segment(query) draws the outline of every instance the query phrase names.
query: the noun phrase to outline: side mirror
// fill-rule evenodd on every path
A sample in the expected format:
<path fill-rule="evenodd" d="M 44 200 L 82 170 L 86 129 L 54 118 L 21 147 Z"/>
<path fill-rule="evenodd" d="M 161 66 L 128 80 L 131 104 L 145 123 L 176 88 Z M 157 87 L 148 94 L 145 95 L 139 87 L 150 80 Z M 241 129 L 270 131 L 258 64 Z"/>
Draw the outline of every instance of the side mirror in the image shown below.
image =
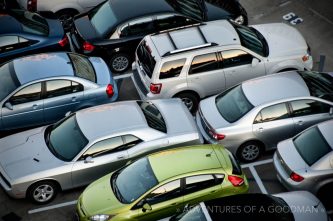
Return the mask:
<path fill-rule="evenodd" d="M 331 107 L 329 111 L 329 114 L 332 115 L 333 115 L 333 107 Z"/>
<path fill-rule="evenodd" d="M 71 113 L 71 111 L 67 111 L 69 112 L 66 112 L 65 117 L 68 117 Z"/>
<path fill-rule="evenodd" d="M 128 160 L 130 161 L 127 161 L 125 165 L 127 166 L 131 164 L 132 162 L 132 160 Z"/>
<path fill-rule="evenodd" d="M 11 103 L 10 102 L 6 102 L 5 104 L 5 108 L 6 107 L 11 110 L 13 110 L 13 107 Z"/>
<path fill-rule="evenodd" d="M 93 163 L 94 162 L 92 157 L 90 156 L 89 156 L 85 158 L 84 163 Z"/>
<path fill-rule="evenodd" d="M 144 212 L 153 210 L 152 209 L 151 205 L 147 204 L 149 203 L 145 203 L 142 208 L 143 213 Z"/>
<path fill-rule="evenodd" d="M 330 165 L 332 169 L 333 167 L 333 156 L 331 156 L 330 159 Z"/>
<path fill-rule="evenodd" d="M 258 60 L 260 59 L 254 58 L 252 60 L 252 67 L 254 67 L 258 65 L 260 61 Z"/>

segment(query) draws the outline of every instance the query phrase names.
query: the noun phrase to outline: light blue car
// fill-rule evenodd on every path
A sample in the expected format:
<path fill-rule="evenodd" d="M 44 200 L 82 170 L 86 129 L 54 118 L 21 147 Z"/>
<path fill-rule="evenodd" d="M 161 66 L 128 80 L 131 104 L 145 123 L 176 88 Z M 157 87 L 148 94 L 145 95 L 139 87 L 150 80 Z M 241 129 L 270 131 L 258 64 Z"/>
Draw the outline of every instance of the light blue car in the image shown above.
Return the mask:
<path fill-rule="evenodd" d="M 59 52 L 61 53 L 54 53 L 40 54 L 19 58 L 11 61 L 0 66 L 0 130 L 6 130 L 33 126 L 52 123 L 64 117 L 66 113 L 93 106 L 100 104 L 112 102 L 118 99 L 118 92 L 116 84 L 109 69 L 106 64 L 101 58 L 95 57 L 88 57 L 72 53 Z"/>

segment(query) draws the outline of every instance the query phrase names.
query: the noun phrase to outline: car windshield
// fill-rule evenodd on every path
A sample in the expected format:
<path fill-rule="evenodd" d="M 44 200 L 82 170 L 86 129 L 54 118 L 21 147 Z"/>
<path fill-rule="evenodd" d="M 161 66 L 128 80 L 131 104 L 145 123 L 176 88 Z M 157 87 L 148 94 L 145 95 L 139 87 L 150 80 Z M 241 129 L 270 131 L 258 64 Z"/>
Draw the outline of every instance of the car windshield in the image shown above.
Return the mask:
<path fill-rule="evenodd" d="M 137 102 L 143 113 L 146 119 L 148 126 L 156 130 L 160 131 L 164 133 L 168 133 L 167 132 L 166 124 L 160 112 L 156 107 L 156 106 L 151 103 L 142 101 L 139 101 Z"/>
<path fill-rule="evenodd" d="M 11 13 L 12 16 L 21 23 L 23 31 L 28 33 L 45 36 L 48 36 L 49 32 L 49 27 L 47 22 L 44 18 L 39 15 L 38 14 L 27 11 L 19 10 L 12 10 Z"/>
<path fill-rule="evenodd" d="M 177 216 L 170 219 L 170 221 L 205 221 L 207 220 L 204 214 L 200 205 L 201 204 L 199 204 L 188 210 L 186 210 L 182 213 L 178 215 Z"/>
<path fill-rule="evenodd" d="M 253 105 L 249 102 L 244 93 L 242 89 L 241 85 L 239 85 L 226 91 L 217 96 L 215 102 L 218 110 L 221 115 L 224 119 L 230 123 L 232 123 L 240 119 L 241 118 L 253 108 Z"/>
<path fill-rule="evenodd" d="M 126 167 L 122 170 L 115 172 L 111 178 L 111 186 L 115 195 L 120 202 L 129 204 L 137 199 L 153 187 L 157 185 L 158 182 L 152 169 L 149 161 L 147 157 L 138 160 Z"/>
<path fill-rule="evenodd" d="M 323 136 L 318 127 L 312 127 L 302 133 L 293 140 L 296 149 L 305 162 L 310 166 L 311 166 L 321 158 L 332 151 L 332 149 L 329 145 L 326 140 Z"/>
<path fill-rule="evenodd" d="M 16 89 L 20 86 L 20 84 L 18 80 L 14 71 L 13 64 L 11 63 L 7 63 L 1 66 L 0 67 L 0 80 L 1 84 L 0 89 L 0 101 L 1 101 Z"/>
<path fill-rule="evenodd" d="M 97 81 L 95 72 L 93 67 L 91 63 L 88 58 L 80 55 L 70 53 L 68 54 L 71 61 L 72 62 L 75 75 L 76 76 L 96 83 Z"/>
<path fill-rule="evenodd" d="M 333 76 L 329 74 L 325 73 L 320 73 L 308 71 L 298 71 L 299 75 L 302 77 L 306 84 L 309 90 L 311 95 L 317 97 L 328 100 L 333 102 Z"/>
<path fill-rule="evenodd" d="M 45 140 L 47 145 L 52 153 L 58 158 L 64 161 L 70 161 L 74 159 L 88 143 L 88 141 L 80 129 L 75 116 L 77 115 L 73 114 L 52 126 L 48 127 L 45 132 Z"/>
<path fill-rule="evenodd" d="M 269 48 L 266 40 L 261 33 L 254 28 L 250 27 L 248 27 L 236 24 L 236 23 L 231 21 L 230 23 L 233 25 L 235 29 L 239 36 L 241 43 L 241 45 L 258 54 L 262 56 L 267 57 L 269 54 Z"/>
<path fill-rule="evenodd" d="M 145 41 L 142 41 L 139 45 L 136 52 L 138 59 L 140 67 L 141 66 L 148 77 L 151 78 L 156 64 L 156 62 L 154 58 L 151 54 L 151 51 L 149 47 L 147 46 Z"/>
<path fill-rule="evenodd" d="M 201 0 L 166 0 L 167 4 L 168 2 L 170 6 L 174 8 L 174 10 L 189 17 L 199 21 L 203 21 L 206 20 L 206 6 L 205 1 Z"/>
<path fill-rule="evenodd" d="M 117 18 L 111 6 L 111 5 L 110 1 L 106 1 L 105 3 L 91 10 L 88 14 L 88 16 L 92 25 L 93 25 L 97 33 L 101 36 L 106 36 L 115 25 L 117 22 Z"/>

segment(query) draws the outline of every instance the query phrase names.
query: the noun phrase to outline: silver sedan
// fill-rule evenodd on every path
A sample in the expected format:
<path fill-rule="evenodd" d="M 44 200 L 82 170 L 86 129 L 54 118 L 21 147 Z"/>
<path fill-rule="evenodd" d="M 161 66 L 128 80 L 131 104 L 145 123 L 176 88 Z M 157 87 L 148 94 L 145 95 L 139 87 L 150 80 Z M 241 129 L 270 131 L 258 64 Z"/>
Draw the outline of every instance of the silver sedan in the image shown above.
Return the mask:
<path fill-rule="evenodd" d="M 59 122 L 53 125 L 37 128 L 7 137 L 0 140 L 0 183 L 7 193 L 14 198 L 22 198 L 27 197 L 40 204 L 49 202 L 55 197 L 58 190 L 65 190 L 86 185 L 106 174 L 123 166 L 129 161 L 153 152 L 182 145 L 191 145 L 203 143 L 203 140 L 197 129 L 195 122 L 189 111 L 180 99 L 168 99 L 148 102 L 144 101 L 129 101 L 103 105 L 79 111 L 68 116 Z"/>
<path fill-rule="evenodd" d="M 197 123 L 204 137 L 208 142 L 213 143 L 219 142 L 244 161 L 254 161 L 260 156 L 263 151 L 275 148 L 278 142 L 291 137 L 309 127 L 320 122 L 333 118 L 333 76 L 323 73 L 292 71 L 267 76 L 246 81 L 216 96 L 211 97 L 201 101 L 199 109 L 196 115 Z"/>

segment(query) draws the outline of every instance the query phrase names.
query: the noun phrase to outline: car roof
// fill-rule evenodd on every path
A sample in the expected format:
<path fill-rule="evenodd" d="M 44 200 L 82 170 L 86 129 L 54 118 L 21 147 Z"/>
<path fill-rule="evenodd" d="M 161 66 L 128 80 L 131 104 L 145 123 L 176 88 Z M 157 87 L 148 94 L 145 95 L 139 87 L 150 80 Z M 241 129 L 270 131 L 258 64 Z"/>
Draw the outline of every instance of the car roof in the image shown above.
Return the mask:
<path fill-rule="evenodd" d="M 303 97 L 310 96 L 309 90 L 305 82 L 299 74 L 295 71 L 291 71 L 289 72 L 284 72 L 270 75 L 246 81 L 242 83 L 242 88 L 245 95 L 251 104 L 255 106 L 283 99 L 298 97 Z"/>
<path fill-rule="evenodd" d="M 151 39 L 156 47 L 158 52 L 161 57 L 169 52 L 177 50 L 184 50 L 201 46 L 207 44 L 212 43 L 212 45 L 240 45 L 240 40 L 238 35 L 236 31 L 229 21 L 225 20 L 216 20 L 218 21 L 213 21 L 190 26 L 186 28 L 181 28 L 163 32 L 159 34 L 155 34 L 151 35 Z"/>
<path fill-rule="evenodd" d="M 332 134 L 333 128 L 333 120 L 328 120 L 330 121 L 326 121 L 322 123 L 318 124 L 318 126 L 317 126 L 320 131 L 324 137 L 331 148 L 333 149 L 333 138 Z"/>
<path fill-rule="evenodd" d="M 123 131 L 128 131 L 137 129 L 142 128 L 147 128 L 148 126 L 144 116 L 136 101 L 126 101 L 122 102 L 118 102 L 110 104 L 106 104 L 93 107 L 81 110 L 76 113 L 76 118 L 79 126 L 82 132 L 90 142 L 104 136 Z"/>
<path fill-rule="evenodd" d="M 0 34 L 4 34 L 11 33 L 20 32 L 22 31 L 22 27 L 21 25 L 15 18 L 8 14 L 0 14 Z"/>
<path fill-rule="evenodd" d="M 22 85 L 28 82 L 51 77 L 66 76 L 74 76 L 74 71 L 72 66 L 70 62 L 71 62 L 67 53 L 63 52 L 59 52 L 55 53 L 47 53 L 27 56 L 13 60 L 13 64 L 16 75 L 19 81 Z"/>
<path fill-rule="evenodd" d="M 148 156 L 152 169 L 156 177 L 159 182 L 163 182 L 163 181 L 176 176 L 193 172 L 212 169 L 221 168 L 221 164 L 214 150 L 213 145 L 198 145 L 196 146 L 191 146 L 173 149 L 156 153 Z"/>

